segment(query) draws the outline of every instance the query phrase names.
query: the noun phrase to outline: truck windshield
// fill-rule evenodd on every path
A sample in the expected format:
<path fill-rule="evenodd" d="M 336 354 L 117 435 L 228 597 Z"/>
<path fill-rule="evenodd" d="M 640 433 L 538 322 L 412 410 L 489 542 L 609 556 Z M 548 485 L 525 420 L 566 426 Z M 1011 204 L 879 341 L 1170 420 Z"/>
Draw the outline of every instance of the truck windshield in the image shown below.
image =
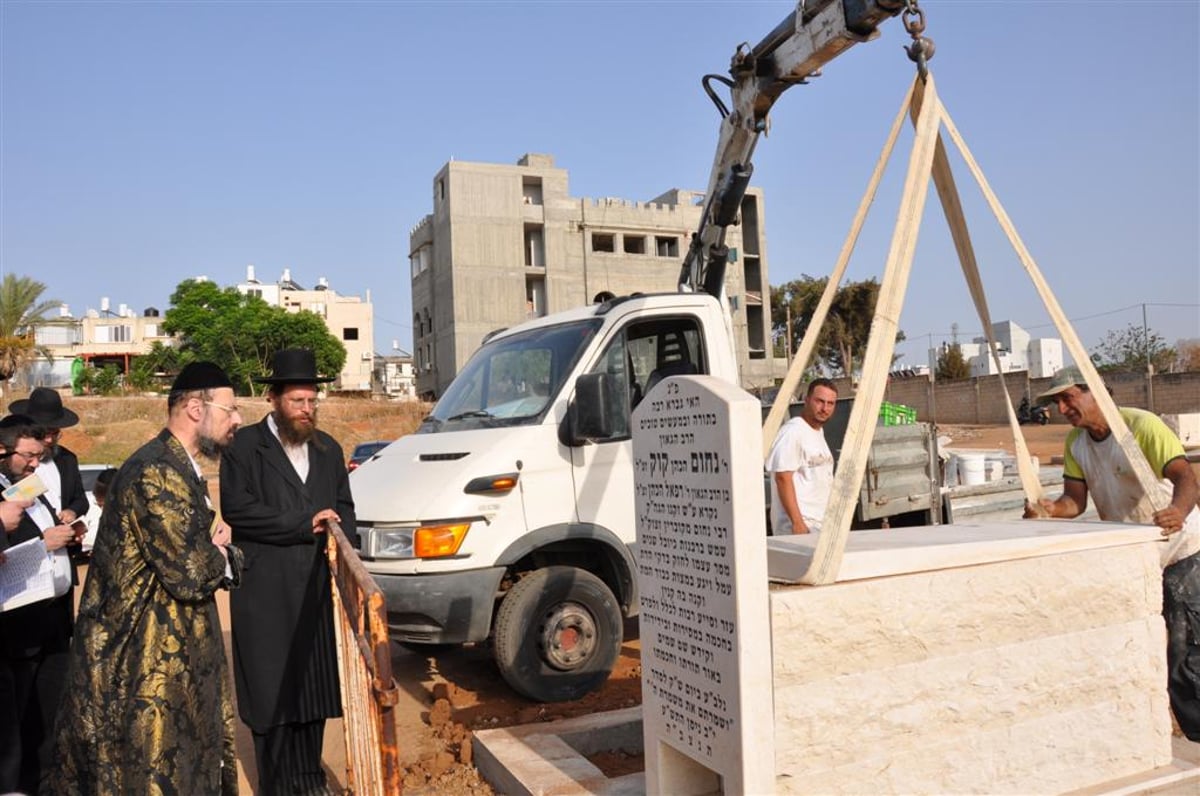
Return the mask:
<path fill-rule="evenodd" d="M 585 348 L 603 323 L 602 319 L 592 318 L 577 322 L 533 329 L 489 342 L 476 352 L 452 382 L 417 433 L 427 433 L 483 427 L 507 426 L 538 422 L 548 408 Z"/>

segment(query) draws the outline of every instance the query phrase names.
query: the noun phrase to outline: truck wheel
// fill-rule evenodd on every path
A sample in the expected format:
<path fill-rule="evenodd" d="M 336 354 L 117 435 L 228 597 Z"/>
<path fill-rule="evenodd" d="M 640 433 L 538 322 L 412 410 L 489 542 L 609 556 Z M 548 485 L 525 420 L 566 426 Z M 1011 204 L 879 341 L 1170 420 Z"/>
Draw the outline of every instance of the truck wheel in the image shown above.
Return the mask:
<path fill-rule="evenodd" d="M 567 566 L 553 566 L 529 573 L 515 584 L 499 605 L 494 635 L 494 655 L 502 676 L 514 690 L 531 699 L 544 702 L 577 700 L 601 685 L 608 677 L 616 661 L 623 638 L 623 623 L 621 609 L 611 591 L 603 581 L 585 570 Z"/>

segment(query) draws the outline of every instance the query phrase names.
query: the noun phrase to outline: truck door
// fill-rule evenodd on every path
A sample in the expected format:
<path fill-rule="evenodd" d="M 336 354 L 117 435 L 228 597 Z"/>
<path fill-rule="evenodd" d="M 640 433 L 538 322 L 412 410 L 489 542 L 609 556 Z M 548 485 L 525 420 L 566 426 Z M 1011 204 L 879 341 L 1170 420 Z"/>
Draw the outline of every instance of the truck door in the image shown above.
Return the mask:
<path fill-rule="evenodd" d="M 635 539 L 632 453 L 630 419 L 632 408 L 660 381 L 668 376 L 708 373 L 707 362 L 698 320 L 690 315 L 632 322 L 619 331 L 609 342 L 591 372 L 610 374 L 613 392 L 611 403 L 616 412 L 612 437 L 571 449 L 578 519 L 582 522 L 596 524 L 606 528 L 628 543 Z"/>

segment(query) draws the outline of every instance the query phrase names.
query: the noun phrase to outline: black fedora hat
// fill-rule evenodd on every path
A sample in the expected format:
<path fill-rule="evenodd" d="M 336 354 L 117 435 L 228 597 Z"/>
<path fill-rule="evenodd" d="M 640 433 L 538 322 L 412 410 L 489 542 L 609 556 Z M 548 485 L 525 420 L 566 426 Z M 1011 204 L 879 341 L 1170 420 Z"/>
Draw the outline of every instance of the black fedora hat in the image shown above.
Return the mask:
<path fill-rule="evenodd" d="M 61 395 L 55 390 L 39 386 L 33 390 L 28 398 L 12 402 L 9 407 L 9 411 L 14 414 L 27 415 L 37 424 L 53 428 L 64 428 L 76 425 L 79 421 L 78 415 L 63 406 Z"/>
<path fill-rule="evenodd" d="M 257 377 L 253 380 L 258 383 L 279 385 L 288 384 L 318 384 L 332 382 L 337 377 L 322 377 L 317 375 L 316 370 L 315 354 L 311 350 L 294 348 L 280 350 L 273 355 L 271 364 L 272 376 Z"/>

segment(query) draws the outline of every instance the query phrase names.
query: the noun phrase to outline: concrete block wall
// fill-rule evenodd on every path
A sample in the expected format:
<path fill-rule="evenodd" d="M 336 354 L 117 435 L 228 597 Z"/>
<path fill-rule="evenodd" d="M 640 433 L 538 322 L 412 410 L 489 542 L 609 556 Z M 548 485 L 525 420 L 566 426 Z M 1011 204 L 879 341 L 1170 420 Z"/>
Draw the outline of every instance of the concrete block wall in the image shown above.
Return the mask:
<path fill-rule="evenodd" d="M 996 424 L 1008 422 L 999 375 L 990 375 L 976 378 L 932 383 L 928 378 L 920 377 L 892 380 L 887 387 L 884 400 L 914 408 L 920 421 L 947 424 Z M 1103 375 L 1118 405 L 1146 409 L 1161 415 L 1200 412 L 1200 372 L 1154 375 L 1152 383 L 1144 373 L 1110 372 Z M 1030 378 L 1026 370 L 1004 375 L 1014 407 L 1024 395 L 1035 396 L 1048 389 L 1052 378 Z M 854 396 L 854 388 L 851 379 L 840 377 L 834 380 L 841 397 Z M 1065 423 L 1062 417 L 1051 409 L 1051 423 Z"/>
<path fill-rule="evenodd" d="M 1165 630 L 1161 616 L 1161 574 L 1153 542 L 822 586 L 779 588 L 771 592 L 777 793 L 1043 793 L 1068 791 L 1151 770 L 1171 761 L 1171 727 L 1165 689 Z"/>

